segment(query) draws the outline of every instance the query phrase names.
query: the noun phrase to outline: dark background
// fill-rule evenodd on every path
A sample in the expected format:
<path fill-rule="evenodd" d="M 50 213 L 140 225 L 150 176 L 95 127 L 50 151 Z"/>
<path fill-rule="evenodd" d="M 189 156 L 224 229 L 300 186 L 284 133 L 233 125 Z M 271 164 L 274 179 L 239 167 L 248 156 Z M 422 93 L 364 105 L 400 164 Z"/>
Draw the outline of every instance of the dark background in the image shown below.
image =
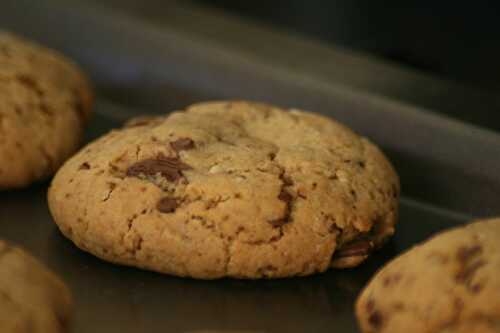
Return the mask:
<path fill-rule="evenodd" d="M 299 0 L 275 1 L 197 0 L 196 2 L 205 6 L 223 9 L 236 14 L 298 33 L 325 41 L 331 44 L 363 52 L 448 79 L 473 86 L 487 91 L 498 92 L 500 88 L 500 35 L 500 2 L 440 1 L 363 1 L 359 0 L 303 1 Z"/>
<path fill-rule="evenodd" d="M 291 0 L 285 1 L 175 0 L 80 0 L 136 18 L 160 28 L 173 30 L 186 37 L 193 36 L 202 44 L 206 42 L 242 53 L 251 58 L 263 56 L 262 60 L 299 72 L 325 79 L 332 83 L 411 105 L 491 130 L 500 131 L 500 45 L 499 2 L 405 1 L 315 0 L 307 1 Z"/>

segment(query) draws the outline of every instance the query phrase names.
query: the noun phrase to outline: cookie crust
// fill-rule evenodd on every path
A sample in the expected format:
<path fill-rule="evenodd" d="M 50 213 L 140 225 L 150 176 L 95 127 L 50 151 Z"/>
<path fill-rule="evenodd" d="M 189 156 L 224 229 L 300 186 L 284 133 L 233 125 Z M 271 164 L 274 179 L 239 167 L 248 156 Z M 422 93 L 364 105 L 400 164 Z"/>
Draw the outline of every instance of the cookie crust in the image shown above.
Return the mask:
<path fill-rule="evenodd" d="M 87 80 L 75 64 L 60 54 L 7 32 L 0 31 L 0 190 L 24 187 L 37 180 L 43 179 L 53 174 L 70 155 L 75 152 L 82 138 L 84 126 L 89 117 L 93 99 L 91 89 Z"/>
<path fill-rule="evenodd" d="M 143 268 L 174 275 L 208 279 L 225 277 L 246 278 L 273 278 L 308 275 L 335 267 L 339 268 L 355 266 L 367 258 L 371 250 L 381 245 L 394 231 L 397 216 L 399 180 L 391 165 L 377 147 L 331 119 L 297 110 L 286 110 L 270 105 L 240 101 L 228 102 L 222 101 L 197 104 L 164 117 L 141 118 L 122 129 L 113 131 L 83 149 L 63 166 L 55 177 L 49 192 L 49 206 L 55 221 L 63 233 L 82 249 L 111 262 Z"/>
<path fill-rule="evenodd" d="M 469 332 L 486 333 L 500 331 L 500 218 L 479 221 L 441 233 L 422 243 L 396 258 L 382 268 L 361 293 L 356 304 L 356 313 L 362 332 L 381 333 L 411 332 L 428 333 Z"/>
<path fill-rule="evenodd" d="M 0 240 L 0 332 L 5 333 L 64 333 L 69 331 L 69 323 L 72 307 L 71 293 L 61 280 L 25 251 Z"/>

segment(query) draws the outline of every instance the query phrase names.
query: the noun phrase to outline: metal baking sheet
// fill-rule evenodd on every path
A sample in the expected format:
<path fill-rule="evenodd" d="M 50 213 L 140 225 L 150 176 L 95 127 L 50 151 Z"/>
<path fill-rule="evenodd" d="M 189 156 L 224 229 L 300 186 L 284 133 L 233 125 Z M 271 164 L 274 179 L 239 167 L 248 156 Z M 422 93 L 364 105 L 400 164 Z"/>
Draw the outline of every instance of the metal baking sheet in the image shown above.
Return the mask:
<path fill-rule="evenodd" d="M 232 280 L 200 281 L 173 277 L 109 264 L 79 250 L 61 235 L 52 221 L 46 203 L 47 182 L 37 184 L 27 189 L 0 193 L 0 237 L 22 245 L 60 275 L 73 291 L 75 302 L 74 332 L 202 332 L 358 332 L 353 311 L 355 297 L 374 272 L 388 260 L 417 242 L 440 230 L 464 223 L 474 217 L 500 214 L 500 136 L 493 132 L 443 117 L 422 109 L 347 87 L 332 79 L 303 70 L 296 71 L 267 57 L 255 58 L 241 51 L 175 28 L 156 25 L 84 2 L 47 0 L 5 0 L 0 11 L 0 26 L 25 35 L 66 53 L 82 64 L 95 82 L 98 98 L 95 114 L 87 134 L 88 141 L 121 124 L 126 118 L 143 113 L 163 113 L 196 101 L 218 98 L 255 99 L 314 110 L 338 119 L 379 144 L 387 153 L 401 176 L 403 187 L 399 225 L 395 237 L 379 252 L 358 268 L 326 273 L 310 277 L 267 281 L 248 281 Z"/>

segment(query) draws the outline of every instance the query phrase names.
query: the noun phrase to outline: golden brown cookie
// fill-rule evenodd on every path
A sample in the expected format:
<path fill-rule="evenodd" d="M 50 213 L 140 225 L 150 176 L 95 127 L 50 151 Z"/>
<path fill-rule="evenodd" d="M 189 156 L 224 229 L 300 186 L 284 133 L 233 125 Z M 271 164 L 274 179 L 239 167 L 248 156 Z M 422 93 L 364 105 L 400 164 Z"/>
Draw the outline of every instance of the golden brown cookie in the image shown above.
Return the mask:
<path fill-rule="evenodd" d="M 374 277 L 358 298 L 356 305 L 356 312 L 362 332 L 397 333 L 401 332 L 412 333 L 487 333 L 500 332 L 500 218 L 481 221 L 442 233 L 413 248 L 384 266 Z"/>
<path fill-rule="evenodd" d="M 9 33 L 0 31 L 0 189 L 19 188 L 50 175 L 77 149 L 83 134 L 83 129 L 90 112 L 92 101 L 91 90 L 87 81 L 76 65 L 62 55 Z"/>
<path fill-rule="evenodd" d="M 64 284 L 51 272 L 31 256 L 21 249 L 11 246 L 5 242 L 0 240 L 0 332 L 5 333 L 58 333 L 69 332 L 68 327 L 72 305 L 70 292 Z"/>
<path fill-rule="evenodd" d="M 390 164 L 377 147 L 333 120 L 311 113 L 248 102 L 212 102 L 194 105 L 164 117 L 143 118 L 128 123 L 128 127 L 113 131 L 87 146 L 63 166 L 55 177 L 49 191 L 49 203 L 52 214 L 61 231 L 79 247 L 111 262 L 134 266 L 175 275 L 209 279 L 222 277 L 251 278 L 272 278 L 307 275 L 324 271 L 331 267 L 351 267 L 360 263 L 393 232 L 397 217 L 399 179 Z"/>

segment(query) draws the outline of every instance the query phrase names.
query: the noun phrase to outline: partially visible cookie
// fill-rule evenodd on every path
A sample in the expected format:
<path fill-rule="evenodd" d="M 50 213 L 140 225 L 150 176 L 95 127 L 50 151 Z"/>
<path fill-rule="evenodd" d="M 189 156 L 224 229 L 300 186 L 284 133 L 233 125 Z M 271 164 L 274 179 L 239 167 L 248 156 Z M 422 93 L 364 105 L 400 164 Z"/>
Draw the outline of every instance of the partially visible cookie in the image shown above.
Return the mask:
<path fill-rule="evenodd" d="M 247 102 L 212 102 L 194 105 L 164 117 L 143 118 L 129 122 L 125 128 L 113 131 L 85 147 L 59 170 L 49 190 L 49 206 L 55 221 L 63 233 L 81 248 L 111 262 L 135 266 L 175 275 L 207 279 L 225 277 L 248 278 L 273 278 L 308 275 L 332 268 L 353 267 L 362 262 L 394 232 L 398 212 L 399 180 L 391 165 L 376 146 L 335 121 L 312 113 Z"/>
<path fill-rule="evenodd" d="M 85 77 L 76 65 L 62 55 L 46 48 L 9 33 L 0 31 L 0 190 L 27 186 L 32 182 L 53 174 L 66 158 L 75 152 L 82 138 L 84 126 L 89 116 L 92 103 L 91 89 Z"/>
<path fill-rule="evenodd" d="M 63 282 L 29 254 L 0 240 L 0 332 L 5 333 L 59 333 L 68 332 L 68 326 L 72 304 L 70 292 Z"/>
<path fill-rule="evenodd" d="M 475 222 L 466 226 L 444 232 L 417 246 L 390 262 L 379 271 L 359 296 L 356 305 L 356 312 L 362 332 L 369 333 L 475 333 L 500 333 L 500 218 Z"/>

